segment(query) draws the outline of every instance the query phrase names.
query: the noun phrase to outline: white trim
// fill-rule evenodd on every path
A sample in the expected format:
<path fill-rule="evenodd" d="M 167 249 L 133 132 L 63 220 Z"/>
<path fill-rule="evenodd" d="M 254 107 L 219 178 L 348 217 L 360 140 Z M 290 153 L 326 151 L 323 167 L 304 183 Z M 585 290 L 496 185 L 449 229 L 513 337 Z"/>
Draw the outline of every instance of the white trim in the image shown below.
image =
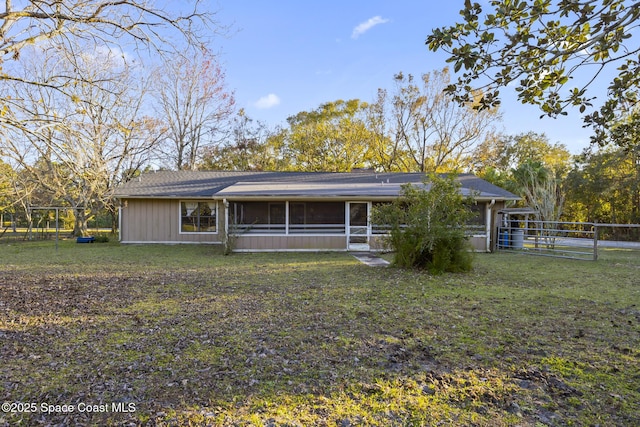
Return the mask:
<path fill-rule="evenodd" d="M 122 242 L 122 213 L 123 209 L 122 205 L 119 205 L 118 208 L 118 241 L 121 242 Z"/>
<path fill-rule="evenodd" d="M 229 241 L 229 203 L 227 199 L 225 198 L 226 199 L 222 199 L 223 204 L 224 226 L 224 235 L 223 240 L 225 240 L 224 245 L 225 243 L 226 246 Z M 216 220 L 218 220 L 217 217 Z"/>
<path fill-rule="evenodd" d="M 486 204 L 485 231 L 486 244 L 485 248 L 486 252 L 491 252 L 491 247 L 492 215 L 492 208 L 495 204 L 495 198 L 491 202 Z"/>
<path fill-rule="evenodd" d="M 289 235 L 289 217 L 290 219 L 289 209 L 290 207 L 288 199 L 286 202 L 285 200 L 285 235 Z"/>
<path fill-rule="evenodd" d="M 344 237 L 346 233 L 335 234 L 337 233 L 331 234 L 309 233 L 291 233 L 287 234 L 281 233 L 278 234 L 274 233 L 245 233 L 237 236 L 237 238 L 241 238 L 268 237 L 285 237 L 289 238 L 306 237 L 314 238 L 317 237 Z"/>
<path fill-rule="evenodd" d="M 121 241 L 120 244 L 155 244 L 174 245 L 187 244 L 192 245 L 190 244 L 201 245 L 222 245 L 222 242 L 216 241 Z"/>
<path fill-rule="evenodd" d="M 220 233 L 218 231 L 212 232 L 184 232 L 179 229 L 178 232 L 179 235 L 215 235 Z M 216 228 L 218 228 L 217 225 Z"/>
<path fill-rule="evenodd" d="M 234 249 L 233 252 L 242 253 L 258 253 L 260 252 L 265 253 L 272 252 L 270 253 L 281 252 L 307 252 L 311 253 L 334 252 L 349 252 L 346 248 L 335 249 L 335 248 L 328 249 L 319 248 L 314 249 Z"/>

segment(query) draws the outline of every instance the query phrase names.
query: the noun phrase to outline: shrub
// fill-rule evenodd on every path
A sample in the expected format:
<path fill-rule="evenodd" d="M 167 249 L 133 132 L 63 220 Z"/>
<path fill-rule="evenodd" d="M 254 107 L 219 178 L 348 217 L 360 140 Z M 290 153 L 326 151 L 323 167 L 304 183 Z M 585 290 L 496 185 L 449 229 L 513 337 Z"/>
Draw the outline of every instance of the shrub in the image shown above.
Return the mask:
<path fill-rule="evenodd" d="M 389 233 L 386 242 L 387 247 L 394 251 L 393 264 L 402 267 L 425 268 L 434 273 L 470 271 L 472 264 L 472 254 L 465 232 L 466 225 L 473 215 L 469 207 L 472 202 L 471 197 L 464 197 L 460 191 L 460 184 L 456 182 L 453 175 L 439 176 L 434 174 L 426 177 L 423 185 L 418 186 L 407 184 L 402 187 L 401 197 L 393 203 L 376 207 L 372 214 L 373 222 L 389 228 Z"/>
<path fill-rule="evenodd" d="M 107 235 L 103 234 L 99 234 L 95 236 L 95 242 L 100 243 L 105 243 L 109 242 L 109 238 Z"/>

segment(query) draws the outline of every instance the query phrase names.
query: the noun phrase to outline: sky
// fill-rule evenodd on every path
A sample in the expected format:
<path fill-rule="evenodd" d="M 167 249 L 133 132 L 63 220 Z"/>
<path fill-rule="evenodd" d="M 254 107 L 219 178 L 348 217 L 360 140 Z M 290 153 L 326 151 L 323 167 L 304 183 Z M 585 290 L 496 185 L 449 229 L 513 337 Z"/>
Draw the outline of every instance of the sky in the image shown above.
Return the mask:
<path fill-rule="evenodd" d="M 393 76 L 399 72 L 416 76 L 446 67 L 446 54 L 429 50 L 425 44 L 426 37 L 434 28 L 450 25 L 460 20 L 459 11 L 463 6 L 464 0 L 383 0 L 355 1 L 349 0 L 299 1 L 218 0 L 218 20 L 232 27 L 228 37 L 218 40 L 221 62 L 225 70 L 228 87 L 235 92 L 237 106 L 244 109 L 249 117 L 263 122 L 271 128 L 277 125 L 285 125 L 287 117 L 315 109 L 324 103 L 338 100 L 359 99 L 366 102 L 374 102 L 378 88 L 393 89 Z M 555 119 L 540 119 L 541 113 L 535 106 L 523 105 L 516 100 L 515 91 L 504 87 L 501 91 L 503 121 L 499 126 L 505 134 L 514 135 L 531 131 L 546 134 L 550 142 L 565 144 L 572 154 L 578 154 L 589 145 L 590 130 L 582 128 L 582 120 L 577 110 L 569 111 L 569 115 Z"/>

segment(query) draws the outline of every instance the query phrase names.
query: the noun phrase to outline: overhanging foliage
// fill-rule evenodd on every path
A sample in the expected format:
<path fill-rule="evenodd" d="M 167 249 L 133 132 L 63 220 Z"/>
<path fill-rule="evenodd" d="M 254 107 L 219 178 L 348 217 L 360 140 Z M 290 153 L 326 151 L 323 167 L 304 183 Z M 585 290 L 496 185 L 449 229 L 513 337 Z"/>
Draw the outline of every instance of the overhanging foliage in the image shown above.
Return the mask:
<path fill-rule="evenodd" d="M 463 20 L 453 25 L 434 29 L 426 40 L 429 50 L 446 52 L 456 72 L 461 71 L 458 81 L 446 90 L 461 102 L 469 102 L 477 89 L 483 90 L 483 95 L 479 102 L 482 109 L 496 107 L 500 102 L 499 90 L 504 87 L 515 85 L 520 101 L 539 106 L 544 116 L 566 115 L 569 107 L 577 107 L 581 113 L 585 113 L 585 124 L 593 127 L 596 132 L 593 141 L 603 145 L 611 138 L 622 137 L 617 143 L 621 145 L 636 144 L 616 129 L 630 122 L 637 123 L 638 86 L 640 65 L 638 54 L 640 47 L 630 41 L 640 18 L 640 2 L 626 0 L 553 1 L 493 0 L 486 6 L 466 0 L 464 9 L 460 11 Z M 617 69 L 608 86 L 607 100 L 592 110 L 595 97 L 593 91 L 594 82 L 610 68 Z"/>

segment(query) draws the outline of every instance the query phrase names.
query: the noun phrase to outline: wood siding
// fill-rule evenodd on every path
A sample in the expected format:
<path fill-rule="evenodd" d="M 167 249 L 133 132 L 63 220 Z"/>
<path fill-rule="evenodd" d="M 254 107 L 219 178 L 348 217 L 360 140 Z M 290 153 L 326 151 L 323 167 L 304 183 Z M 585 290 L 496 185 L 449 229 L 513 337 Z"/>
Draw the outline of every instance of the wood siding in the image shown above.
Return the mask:
<path fill-rule="evenodd" d="M 121 211 L 121 243 L 220 243 L 222 236 L 220 232 L 224 226 L 224 222 L 221 217 L 223 213 L 222 203 L 218 203 L 217 225 L 218 233 L 180 233 L 180 201 L 165 199 L 125 199 Z"/>
<path fill-rule="evenodd" d="M 251 235 L 238 236 L 236 241 L 234 250 L 243 251 L 274 251 L 317 250 L 346 250 L 346 236 L 326 236 L 310 235 L 306 236 L 296 235 L 269 236 Z"/>
<path fill-rule="evenodd" d="M 487 252 L 487 238 L 478 234 L 471 237 L 469 241 L 473 250 L 479 252 Z M 384 250 L 384 236 L 380 235 L 375 235 L 370 237 L 370 247 L 372 251 L 380 251 Z"/>
<path fill-rule="evenodd" d="M 217 202 L 217 233 L 180 233 L 180 200 L 174 199 L 124 199 L 121 211 L 121 243 L 188 243 L 221 244 L 224 234 L 223 230 L 225 225 L 224 217 L 225 211 L 222 201 Z M 234 246 L 237 251 L 274 251 L 319 250 L 343 251 L 347 249 L 346 235 L 242 235 L 237 237 Z M 487 239 L 490 239 L 489 250 L 495 250 L 496 232 L 497 211 L 504 206 L 504 202 L 497 202 L 491 209 L 490 237 L 480 237 L 482 233 L 478 233 L 476 237 L 471 237 L 470 242 L 475 251 L 487 251 Z M 382 241 L 383 235 L 371 235 L 369 241 L 371 251 L 378 251 L 383 249 Z"/>

